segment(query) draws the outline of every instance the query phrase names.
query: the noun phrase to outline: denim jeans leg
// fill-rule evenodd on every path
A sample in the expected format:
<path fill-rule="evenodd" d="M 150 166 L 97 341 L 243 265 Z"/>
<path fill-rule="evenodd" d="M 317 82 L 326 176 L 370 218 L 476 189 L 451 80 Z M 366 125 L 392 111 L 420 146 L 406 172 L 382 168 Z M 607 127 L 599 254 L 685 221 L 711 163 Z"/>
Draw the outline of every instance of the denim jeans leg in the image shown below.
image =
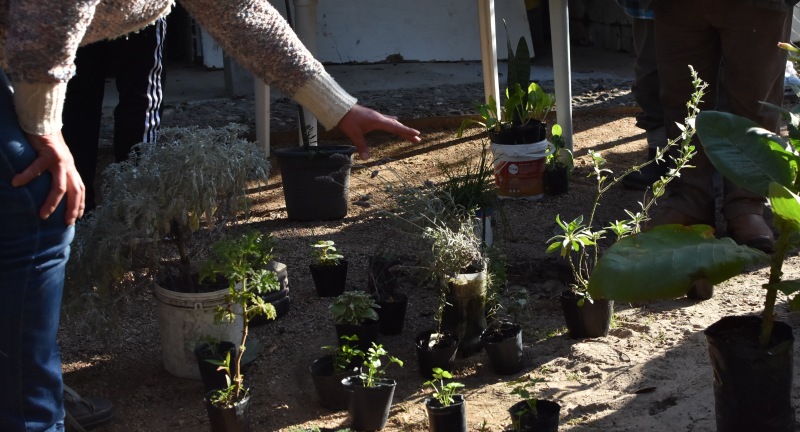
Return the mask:
<path fill-rule="evenodd" d="M 50 173 L 44 173 L 26 186 L 18 187 L 10 186 L 12 177 L 30 164 L 36 156 L 18 125 L 8 88 L 0 84 L 0 300 L 0 402 L 0 430 L 6 432 L 63 431 L 64 415 L 62 389 L 61 360 L 57 338 L 65 265 L 69 255 L 69 246 L 74 233 L 74 227 L 66 225 L 64 218 L 64 201 L 60 204 L 56 212 L 46 220 L 41 220 L 37 213 L 50 190 L 51 178 Z"/>

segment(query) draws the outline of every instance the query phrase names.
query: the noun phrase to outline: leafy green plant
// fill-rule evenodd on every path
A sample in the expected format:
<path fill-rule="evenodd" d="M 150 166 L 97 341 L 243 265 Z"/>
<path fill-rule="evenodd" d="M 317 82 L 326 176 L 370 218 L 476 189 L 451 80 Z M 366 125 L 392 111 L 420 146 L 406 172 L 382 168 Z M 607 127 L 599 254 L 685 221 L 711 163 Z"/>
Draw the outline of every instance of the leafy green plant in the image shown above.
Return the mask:
<path fill-rule="evenodd" d="M 609 233 L 613 233 L 615 242 L 640 232 L 642 223 L 647 220 L 649 211 L 659 198 L 664 195 L 668 183 L 679 176 L 682 170 L 691 167 L 689 163 L 696 152 L 691 140 L 695 133 L 694 124 L 699 112 L 699 103 L 705 93 L 706 83 L 699 79 L 692 68 L 694 91 L 687 105 L 688 109 L 680 138 L 668 141 L 668 145 L 658 151 L 655 159 L 633 167 L 627 170 L 620 176 L 614 178 L 612 171 L 604 167 L 606 160 L 597 152 L 590 150 L 589 154 L 591 158 L 593 170 L 591 174 L 595 177 L 597 192 L 587 221 L 582 214 L 568 222 L 562 221 L 560 215 L 556 215 L 556 223 L 562 231 L 548 240 L 547 253 L 558 253 L 569 265 L 573 278 L 570 282 L 570 288 L 581 297 L 577 304 L 582 305 L 587 299 L 591 302 L 594 294 L 599 292 L 589 290 L 590 281 L 595 277 L 599 259 L 601 255 L 599 243 Z M 677 146 L 678 155 L 672 158 L 674 165 L 667 174 L 653 184 L 639 203 L 640 211 L 635 213 L 626 209 L 627 219 L 614 221 L 604 228 L 595 227 L 595 217 L 603 195 L 620 182 L 625 176 L 655 161 L 664 162 L 663 158 L 667 150 Z M 614 299 L 615 298 L 602 296 L 598 298 Z"/>
<path fill-rule="evenodd" d="M 359 325 L 368 320 L 373 320 L 377 321 L 379 317 L 375 309 L 381 308 L 375 301 L 373 297 L 367 293 L 362 291 L 346 291 L 335 298 L 329 309 L 335 324 Z"/>
<path fill-rule="evenodd" d="M 220 322 L 233 322 L 238 314 L 243 320 L 243 328 L 235 362 L 235 374 L 231 374 L 231 360 L 229 352 L 226 359 L 218 363 L 220 370 L 226 371 L 228 387 L 214 392 L 210 397 L 211 402 L 219 406 L 231 407 L 248 393 L 244 385 L 244 377 L 241 371 L 241 361 L 246 349 L 245 343 L 249 333 L 249 323 L 255 316 L 262 315 L 275 320 L 276 312 L 273 306 L 262 299 L 261 294 L 279 289 L 280 285 L 275 272 L 263 268 L 265 258 L 271 256 L 272 248 L 263 246 L 271 242 L 264 240 L 264 235 L 254 231 L 232 239 L 223 239 L 212 246 L 213 258 L 204 269 L 203 277 L 223 276 L 229 281 L 228 292 L 225 297 L 226 305 L 219 307 L 215 312 L 215 321 Z"/>
<path fill-rule="evenodd" d="M 433 398 L 437 400 L 444 407 L 450 406 L 454 401 L 453 395 L 457 394 L 458 390 L 465 386 L 461 383 L 452 381 L 445 384 L 445 379 L 449 380 L 453 378 L 451 373 L 436 366 L 433 370 L 433 379 L 426 382 L 422 385 L 429 386 L 433 389 Z"/>
<path fill-rule="evenodd" d="M 530 413 L 536 416 L 537 410 L 536 406 L 538 400 L 532 391 L 536 384 L 544 381 L 544 379 L 527 375 L 508 383 L 513 386 L 510 394 L 519 396 L 525 403 L 523 409 L 514 414 L 518 418 L 527 413 Z"/>
<path fill-rule="evenodd" d="M 560 125 L 554 124 L 551 129 L 551 134 L 550 143 L 553 147 L 553 151 L 545 157 L 546 163 L 546 169 L 551 171 L 561 169 L 565 169 L 571 172 L 574 166 L 574 159 L 572 151 L 566 147 L 566 143 L 562 135 L 562 129 Z"/>
<path fill-rule="evenodd" d="M 776 301 L 780 292 L 790 297 L 790 307 L 800 309 L 800 280 L 783 280 L 782 268 L 788 253 L 800 245 L 800 154 L 796 149 L 800 142 L 800 109 L 796 106 L 788 110 L 773 106 L 782 113 L 788 124 L 788 140 L 765 129 L 750 120 L 730 113 L 707 111 L 697 115 L 697 134 L 711 163 L 729 180 L 749 191 L 767 197 L 779 235 L 774 244 L 774 252 L 771 257 L 758 250 L 739 245 L 729 238 L 715 239 L 712 227 L 701 225 L 683 227 L 671 225 L 657 227 L 613 245 L 599 262 L 589 290 L 592 294 L 622 301 L 635 301 L 679 297 L 687 292 L 694 281 L 702 279 L 714 285 L 743 272 L 748 265 L 769 264 L 769 278 L 763 286 L 765 294 L 759 343 L 763 347 L 767 346 L 774 326 Z M 800 49 L 785 43 L 783 49 L 790 49 L 795 59 Z"/>
<path fill-rule="evenodd" d="M 339 374 L 349 369 L 355 359 L 364 355 L 361 351 L 356 348 L 354 348 L 359 339 L 357 335 L 344 335 L 339 338 L 344 342 L 337 346 L 322 346 L 323 350 L 329 352 L 333 358 L 334 374 Z"/>
<path fill-rule="evenodd" d="M 373 341 L 371 346 L 366 353 L 362 353 L 364 360 L 359 377 L 365 387 L 376 387 L 376 381 L 384 377 L 388 366 L 394 363 L 401 367 L 404 365 L 403 361 L 388 354 L 381 344 L 377 344 Z M 386 360 L 385 365 L 381 358 L 385 357 Z"/>
<path fill-rule="evenodd" d="M 312 245 L 312 254 L 318 265 L 335 265 L 339 264 L 340 260 L 344 259 L 344 256 L 337 251 L 334 241 L 328 240 L 320 240 L 313 244 Z"/>

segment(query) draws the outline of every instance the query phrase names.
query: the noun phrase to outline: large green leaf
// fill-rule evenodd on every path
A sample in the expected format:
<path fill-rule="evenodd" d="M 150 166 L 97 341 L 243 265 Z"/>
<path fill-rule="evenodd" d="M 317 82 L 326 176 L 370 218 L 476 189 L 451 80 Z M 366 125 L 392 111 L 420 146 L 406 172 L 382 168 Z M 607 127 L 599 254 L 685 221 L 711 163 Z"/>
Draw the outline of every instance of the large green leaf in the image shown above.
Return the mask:
<path fill-rule="evenodd" d="M 794 157 L 785 150 L 786 144 L 782 138 L 762 128 L 756 123 L 748 119 L 728 113 L 709 111 L 699 113 L 696 120 L 697 134 L 707 155 L 713 164 L 724 176 L 743 188 L 760 195 L 767 195 L 769 183 L 773 181 L 791 188 L 794 177 L 788 158 Z"/>
<path fill-rule="evenodd" d="M 656 227 L 646 232 L 623 238 L 606 250 L 591 274 L 589 282 L 589 292 L 592 297 L 621 301 L 641 301 L 681 297 L 688 291 L 693 281 L 704 279 L 710 283 L 715 284 L 741 273 L 746 265 L 758 262 L 768 262 L 768 256 L 760 251 L 739 245 L 729 238 L 715 239 L 712 227 L 701 225 L 688 226 L 676 225 L 665 225 Z"/>
<path fill-rule="evenodd" d="M 776 183 L 771 183 L 769 189 L 769 199 L 774 215 L 776 227 L 784 234 L 791 235 L 800 231 L 800 197 L 785 187 Z"/>

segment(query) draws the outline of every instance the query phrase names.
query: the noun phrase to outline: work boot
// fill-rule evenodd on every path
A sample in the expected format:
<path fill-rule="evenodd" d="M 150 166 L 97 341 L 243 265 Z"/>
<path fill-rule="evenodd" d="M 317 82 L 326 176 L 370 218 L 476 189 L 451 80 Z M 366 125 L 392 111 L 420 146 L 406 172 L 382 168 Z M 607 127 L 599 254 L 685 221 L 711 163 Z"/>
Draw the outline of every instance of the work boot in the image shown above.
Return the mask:
<path fill-rule="evenodd" d="M 75 432 L 82 432 L 100 426 L 109 422 L 114 418 L 114 411 L 112 403 L 107 399 L 99 397 L 83 397 L 65 384 L 63 396 L 66 416 L 65 422 L 68 430 Z"/>
<path fill-rule="evenodd" d="M 761 214 L 743 214 L 727 220 L 727 230 L 728 234 L 737 244 L 744 245 L 760 250 L 766 253 L 770 253 L 774 252 L 774 235 Z"/>

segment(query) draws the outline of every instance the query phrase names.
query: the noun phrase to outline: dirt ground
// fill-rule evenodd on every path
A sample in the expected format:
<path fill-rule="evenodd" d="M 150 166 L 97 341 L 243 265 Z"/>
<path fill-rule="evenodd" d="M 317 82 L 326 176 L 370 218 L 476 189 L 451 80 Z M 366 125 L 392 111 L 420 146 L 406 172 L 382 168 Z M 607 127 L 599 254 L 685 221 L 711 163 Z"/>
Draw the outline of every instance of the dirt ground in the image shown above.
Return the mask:
<path fill-rule="evenodd" d="M 594 183 L 589 174 L 588 148 L 602 152 L 615 172 L 643 158 L 645 151 L 644 135 L 636 128 L 630 109 L 575 112 L 576 171 L 567 195 L 532 201 L 505 201 L 502 207 L 505 221 L 496 221 L 495 236 L 509 259 L 509 290 L 520 286 L 530 293 L 531 303 L 522 320 L 526 365 L 520 374 L 500 377 L 492 371 L 485 353 L 457 359 L 455 377 L 465 385 L 469 430 L 502 431 L 511 425 L 507 409 L 517 400 L 507 382 L 528 373 L 545 379 L 537 389 L 538 396 L 561 403 L 560 431 L 715 431 L 711 370 L 703 330 L 722 316 L 759 312 L 768 269 L 760 267 L 717 287 L 712 299 L 705 301 L 679 299 L 639 304 L 617 304 L 611 331 L 607 337 L 585 340 L 569 340 L 557 297 L 564 287 L 556 275 L 555 258 L 545 254 L 546 240 L 553 235 L 555 215 L 570 219 L 587 211 L 594 196 Z M 245 371 L 254 392 L 251 410 L 253 432 L 284 430 L 294 426 L 335 428 L 348 426 L 347 412 L 329 412 L 318 405 L 307 367 L 323 353 L 319 347 L 336 343 L 335 331 L 327 311 L 330 300 L 316 297 L 308 269 L 310 244 L 320 239 L 333 239 L 350 261 L 348 289 L 366 289 L 366 260 L 379 242 L 392 235 L 387 221 L 380 217 L 379 183 L 371 175 L 387 166 L 376 162 L 391 157 L 387 164 L 421 180 L 438 180 L 436 161 L 456 162 L 479 154 L 483 136 L 476 131 L 460 140 L 452 128 L 437 130 L 428 126 L 423 144 L 414 146 L 382 136 L 373 136 L 374 158 L 353 171 L 350 194 L 351 206 L 347 218 L 332 222 L 300 223 L 287 221 L 278 174 L 273 172 L 268 188 L 252 195 L 255 213 L 246 225 L 272 234 L 279 241 L 278 259 L 288 265 L 291 310 L 284 318 L 253 329 L 252 335 L 263 344 L 263 352 Z M 208 431 L 201 382 L 172 377 L 162 367 L 155 303 L 151 290 L 145 286 L 121 314 L 124 326 L 111 346 L 103 345 L 90 335 L 76 334 L 65 320 L 61 334 L 66 382 L 84 395 L 101 395 L 112 400 L 116 408 L 116 420 L 97 431 Z M 379 338 L 389 352 L 405 361 L 404 368 L 391 367 L 388 374 L 399 382 L 386 431 L 423 431 L 428 429 L 422 399 L 428 394 L 418 373 L 412 337 L 433 325 L 434 292 L 429 286 L 406 286 L 410 301 L 403 334 Z M 619 188 L 607 194 L 599 218 L 605 221 L 623 217 L 625 208 L 635 209 L 641 193 Z M 800 315 L 789 313 L 785 301 L 779 302 L 778 316 L 796 329 L 800 324 Z M 799 277 L 800 261 L 795 254 L 786 265 L 787 277 Z M 793 391 L 795 406 L 800 406 L 800 391 Z"/>

